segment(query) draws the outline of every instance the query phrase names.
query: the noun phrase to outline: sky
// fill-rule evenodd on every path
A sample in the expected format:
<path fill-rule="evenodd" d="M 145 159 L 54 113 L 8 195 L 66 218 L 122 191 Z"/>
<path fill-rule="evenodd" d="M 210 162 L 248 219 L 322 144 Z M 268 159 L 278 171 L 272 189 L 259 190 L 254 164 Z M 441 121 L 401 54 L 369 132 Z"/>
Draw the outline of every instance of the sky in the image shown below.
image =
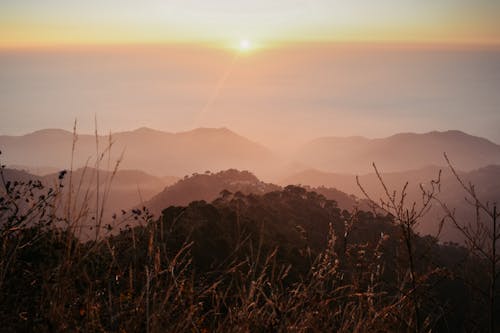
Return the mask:
<path fill-rule="evenodd" d="M 255 1 L 219 0 L 203 1 L 55 0 L 0 1 L 0 134 L 22 134 L 43 128 L 62 128 L 70 130 L 76 118 L 81 132 L 92 133 L 96 116 L 101 132 L 130 130 L 143 126 L 174 132 L 200 127 L 228 127 L 243 135 L 272 147 L 291 147 L 318 136 L 353 136 L 382 137 L 397 133 L 457 129 L 500 143 L 500 2 L 484 0 L 395 0 L 309 1 L 293 0 Z"/>
<path fill-rule="evenodd" d="M 143 1 L 123 0 L 21 0 L 0 0 L 0 45 L 4 47 L 71 44 L 201 42 L 219 46 L 227 46 L 244 37 L 265 45 L 304 41 L 415 41 L 457 43 L 500 43 L 500 2 L 496 0 L 355 0 L 348 1 L 332 0 L 254 0 L 250 1 L 232 0 L 147 0 Z"/>
<path fill-rule="evenodd" d="M 500 49 L 478 49 L 328 44 L 298 44 L 248 54 L 196 46 L 165 46 L 81 48 L 62 50 L 13 51 L 0 53 L 0 92 L 1 134 L 22 134 L 42 128 L 62 128 L 71 130 L 74 119 L 78 119 L 80 132 L 93 133 L 95 115 L 101 132 L 129 130 L 144 126 L 172 132 L 189 130 L 198 127 L 226 127 L 269 146 L 300 143 L 318 136 L 353 136 L 382 137 L 401 132 L 422 132 L 457 129 L 500 142 Z"/>

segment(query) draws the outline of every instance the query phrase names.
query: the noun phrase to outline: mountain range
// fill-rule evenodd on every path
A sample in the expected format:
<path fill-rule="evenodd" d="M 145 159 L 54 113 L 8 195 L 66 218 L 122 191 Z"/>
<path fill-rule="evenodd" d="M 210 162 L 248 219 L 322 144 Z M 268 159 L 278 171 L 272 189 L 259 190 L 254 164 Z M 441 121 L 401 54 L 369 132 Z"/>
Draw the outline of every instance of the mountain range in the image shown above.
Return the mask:
<path fill-rule="evenodd" d="M 439 188 L 436 188 L 436 197 L 448 205 L 451 210 L 455 212 L 463 224 L 475 222 L 475 208 L 471 203 L 472 199 L 460 183 L 456 176 L 449 167 L 428 166 L 420 169 L 397 172 L 380 173 L 381 179 L 391 195 L 395 190 L 398 196 L 407 182 L 405 201 L 408 208 L 415 202 L 418 208 L 422 203 L 422 195 L 421 186 L 428 190 L 431 188 L 431 182 L 439 179 L 440 183 Z M 354 175 L 325 172 L 310 169 L 289 176 L 281 180 L 279 184 L 292 184 L 315 187 L 319 186 L 334 187 L 341 191 L 352 194 L 360 198 L 366 198 L 360 186 L 371 198 L 378 202 L 380 198 L 387 198 L 384 188 L 377 174 L 373 172 L 359 176 L 359 185 Z M 490 165 L 470 171 L 455 171 L 465 186 L 473 185 L 477 196 L 482 202 L 491 205 L 500 201 L 500 165 Z M 417 229 L 423 233 L 434 235 L 438 233 L 439 222 L 445 214 L 437 202 L 433 202 L 433 206 L 421 221 Z M 456 231 L 448 222 L 442 232 L 441 239 L 449 241 L 461 241 Z"/>
<path fill-rule="evenodd" d="M 148 173 L 159 176 L 182 176 L 196 172 L 220 170 L 231 168 L 247 169 L 264 173 L 263 165 L 273 165 L 274 157 L 270 150 L 259 144 L 251 141 L 225 128 L 212 129 L 208 128 L 199 128 L 188 132 L 172 133 L 158 131 L 147 128 L 140 128 L 133 131 L 116 133 L 111 136 L 82 135 L 74 136 L 71 132 L 55 129 L 40 130 L 23 136 L 0 136 L 0 147 L 7 165 L 21 165 L 33 167 L 55 167 L 61 169 L 69 169 L 72 154 L 76 168 L 88 165 L 101 168 L 120 159 L 120 168 L 142 170 Z M 99 165 L 96 164 L 96 156 L 99 156 Z"/>
<path fill-rule="evenodd" d="M 80 168 L 72 172 L 67 172 L 61 180 L 59 172 L 41 176 L 31 174 L 23 170 L 4 168 L 1 173 L 6 182 L 23 181 L 21 182 L 38 181 L 48 187 L 57 188 L 61 182 L 63 199 L 60 203 L 59 209 L 67 209 L 68 192 L 72 192 L 72 200 L 71 207 L 73 214 L 95 214 L 97 203 L 99 197 L 99 207 L 103 210 L 103 215 L 108 222 L 112 214 L 141 204 L 147 201 L 171 184 L 175 183 L 178 179 L 174 177 L 157 177 L 138 170 L 117 170 L 116 172 L 89 168 Z M 100 193 L 98 198 L 96 194 Z"/>
<path fill-rule="evenodd" d="M 468 171 L 492 164 L 500 164 L 500 146 L 486 139 L 469 135 L 460 131 L 452 131 L 438 132 L 436 131 L 422 134 L 410 133 L 401 133 L 386 138 L 370 139 L 362 137 L 352 137 L 344 138 L 332 137 L 318 138 L 307 143 L 299 149 L 294 156 L 296 160 L 319 170 L 341 173 L 359 174 L 372 172 L 372 163 L 385 172 L 393 172 L 419 169 L 431 165 L 446 165 L 442 153 L 447 153 L 458 169 Z"/>
<path fill-rule="evenodd" d="M 485 202 L 494 203 L 500 199 L 500 146 L 490 141 L 458 131 L 432 132 L 421 134 L 405 133 L 379 139 L 369 139 L 361 137 L 341 138 L 330 137 L 313 140 L 298 148 L 293 155 L 284 156 L 224 128 L 214 129 L 202 128 L 180 133 L 170 133 L 143 128 L 134 131 L 117 133 L 111 136 L 74 135 L 70 132 L 61 130 L 43 130 L 21 136 L 0 136 L 1 163 L 29 170 L 67 169 L 73 152 L 74 163 L 73 184 L 82 184 L 85 189 L 97 184 L 97 168 L 112 170 L 116 159 L 120 160 L 117 172 L 99 171 L 100 192 L 104 191 L 106 179 L 113 177 L 106 213 L 145 205 L 157 214 L 170 205 L 185 205 L 198 200 L 213 201 L 224 190 L 246 194 L 264 194 L 292 184 L 304 186 L 338 202 L 341 208 L 350 209 L 356 206 L 367 208 L 364 195 L 356 182 L 355 174 L 359 174 L 360 183 L 373 199 L 384 197 L 385 193 L 371 163 L 376 164 L 387 187 L 391 190 L 400 190 L 409 181 L 406 198 L 408 203 L 421 201 L 420 185 L 427 184 L 442 171 L 439 197 L 466 220 L 474 219 L 471 208 L 464 200 L 466 194 L 446 165 L 443 153 L 447 153 L 451 162 L 464 182 L 474 184 L 479 198 Z M 443 213 L 435 206 L 420 224 L 419 229 L 424 234 L 436 234 Z M 35 177 L 25 172 L 10 170 L 17 178 L 36 177 L 54 183 L 58 173 Z M 451 230 L 444 230 L 445 240 L 457 240 Z M 102 157 L 95 163 L 96 151 Z"/>
<path fill-rule="evenodd" d="M 89 166 L 102 168 L 120 159 L 120 168 L 142 170 L 153 175 L 182 177 L 194 173 L 215 172 L 232 168 L 251 171 L 261 178 L 271 182 L 281 180 L 284 176 L 309 169 L 348 174 L 362 174 L 371 172 L 374 162 L 382 172 L 396 172 L 420 169 L 431 165 L 442 166 L 446 164 L 442 154 L 446 152 L 458 169 L 468 171 L 493 164 L 500 164 L 500 146 L 486 139 L 469 135 L 459 131 L 432 132 L 420 134 L 412 133 L 401 133 L 386 138 L 370 139 L 362 137 L 327 137 L 315 139 L 300 146 L 292 153 L 277 152 L 225 128 L 200 128 L 185 132 L 171 133 L 145 128 L 132 131 L 116 133 L 110 136 L 79 135 L 75 137 L 72 132 L 55 129 L 47 129 L 20 136 L 0 136 L 0 148 L 3 152 L 4 165 L 12 166 L 21 165 L 30 170 L 41 170 L 68 169 L 72 156 L 75 168 Z M 99 166 L 96 162 L 96 156 L 100 156 Z"/>

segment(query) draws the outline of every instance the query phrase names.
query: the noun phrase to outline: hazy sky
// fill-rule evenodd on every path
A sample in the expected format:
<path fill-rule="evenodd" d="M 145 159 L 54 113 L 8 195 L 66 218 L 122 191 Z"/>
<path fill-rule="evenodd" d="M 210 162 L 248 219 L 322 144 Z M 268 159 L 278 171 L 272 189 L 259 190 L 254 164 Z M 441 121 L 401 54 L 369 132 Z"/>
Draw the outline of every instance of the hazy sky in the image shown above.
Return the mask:
<path fill-rule="evenodd" d="M 325 41 L 423 41 L 493 43 L 500 43 L 500 0 L 363 0 L 254 0 L 250 1 L 232 0 L 146 0 L 142 1 L 128 0 L 1 0 L 0 5 L 0 45 L 5 46 L 51 44 L 111 43 L 188 41 L 193 42 L 205 41 L 220 46 L 229 46 L 242 38 L 249 38 L 256 44 L 266 45 L 276 43 L 318 40 Z"/>
<path fill-rule="evenodd" d="M 327 135 L 342 136 L 359 135 L 378 137 L 406 131 L 424 132 L 434 130 L 458 129 L 500 142 L 500 50 L 367 45 L 298 44 L 280 48 L 240 54 L 230 51 L 191 46 L 135 47 L 112 47 L 0 52 L 0 134 L 21 134 L 42 128 L 53 127 L 71 129 L 73 120 L 78 118 L 81 132 L 92 133 L 95 114 L 102 132 L 134 129 L 143 126 L 170 131 L 181 131 L 199 127 L 228 127 L 248 137 L 270 145 L 291 144 L 314 137 Z"/>
<path fill-rule="evenodd" d="M 327 135 L 380 137 L 400 132 L 458 129 L 500 142 L 500 0 L 363 0 L 341 1 L 284 0 L 262 1 L 214 0 L 207 1 L 55 0 L 0 1 L 0 134 L 20 134 L 46 127 L 71 129 L 73 120 L 78 119 L 81 131 L 92 133 L 95 115 L 102 131 L 128 130 L 143 126 L 170 131 L 181 131 L 200 126 L 228 127 L 246 136 L 270 145 L 291 145 L 314 137 Z M 244 53 L 238 47 L 244 38 L 252 47 Z"/>

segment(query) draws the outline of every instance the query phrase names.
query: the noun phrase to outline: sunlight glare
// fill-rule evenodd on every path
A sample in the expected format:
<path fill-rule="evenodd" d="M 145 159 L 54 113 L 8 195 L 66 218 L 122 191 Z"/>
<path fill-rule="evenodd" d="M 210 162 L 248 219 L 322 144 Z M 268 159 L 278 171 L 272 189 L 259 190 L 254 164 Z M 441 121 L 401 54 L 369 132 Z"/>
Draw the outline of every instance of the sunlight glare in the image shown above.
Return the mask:
<path fill-rule="evenodd" d="M 250 41 L 246 39 L 241 39 L 240 42 L 239 47 L 241 51 L 246 51 L 250 49 L 251 47 L 251 43 Z"/>

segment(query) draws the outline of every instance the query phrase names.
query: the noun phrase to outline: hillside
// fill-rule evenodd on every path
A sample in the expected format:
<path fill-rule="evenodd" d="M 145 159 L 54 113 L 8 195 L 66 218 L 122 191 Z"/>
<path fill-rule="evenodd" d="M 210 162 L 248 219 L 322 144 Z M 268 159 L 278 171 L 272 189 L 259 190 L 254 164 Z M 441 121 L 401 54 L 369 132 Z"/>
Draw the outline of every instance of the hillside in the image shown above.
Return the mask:
<path fill-rule="evenodd" d="M 432 166 L 414 170 L 399 172 L 382 172 L 381 176 L 390 191 L 400 191 L 408 181 L 407 196 L 408 205 L 415 201 L 418 205 L 422 200 L 420 184 L 428 187 L 431 180 L 437 179 L 440 169 L 442 170 L 440 191 L 436 196 L 450 207 L 454 209 L 464 224 L 474 220 L 475 208 L 465 201 L 467 195 L 449 169 Z M 355 175 L 331 173 L 314 170 L 307 170 L 287 177 L 278 183 L 283 184 L 298 184 L 316 187 L 321 186 L 334 187 L 346 193 L 353 194 L 360 198 L 364 197 L 356 181 Z M 479 199 L 486 203 L 500 202 L 500 165 L 491 165 L 467 172 L 459 171 L 459 175 L 465 184 L 473 184 Z M 359 176 L 360 183 L 374 200 L 385 197 L 385 192 L 376 174 L 370 173 Z M 435 203 L 433 208 L 421 222 L 418 228 L 423 234 L 436 234 L 443 212 Z M 442 240 L 463 241 L 452 227 L 445 227 L 442 233 Z"/>
<path fill-rule="evenodd" d="M 226 191 L 230 193 L 251 194 L 259 195 L 282 189 L 282 187 L 271 183 L 263 182 L 250 172 L 231 169 L 215 173 L 194 174 L 180 179 L 173 177 L 165 177 L 159 178 L 137 170 L 118 170 L 114 175 L 108 171 L 100 170 L 97 178 L 97 170 L 93 168 L 80 168 L 71 173 L 67 173 L 61 181 L 57 172 L 43 177 L 30 174 L 23 170 L 5 168 L 3 172 L 6 181 L 21 181 L 38 180 L 46 186 L 54 186 L 60 182 L 63 186 L 62 191 L 62 204 L 66 203 L 70 179 L 75 207 L 87 206 L 92 212 L 95 208 L 96 202 L 97 179 L 99 179 L 99 187 L 100 207 L 103 203 L 102 201 L 105 197 L 103 215 L 107 223 L 113 213 L 117 213 L 135 207 L 141 208 L 145 206 L 158 217 L 163 209 L 170 206 L 187 205 L 192 202 L 201 200 L 211 202 L 220 197 L 222 191 Z M 336 202 L 339 208 L 351 210 L 355 207 L 368 209 L 367 203 L 332 187 L 319 186 L 315 187 L 303 186 L 310 191 L 314 191 L 328 199 Z M 82 204 L 86 199 L 87 205 Z"/>
<path fill-rule="evenodd" d="M 106 152 L 101 164 L 106 164 L 110 156 L 112 163 L 124 154 L 120 165 L 122 169 L 131 169 L 142 170 L 151 174 L 160 176 L 171 175 L 181 177 L 187 174 L 209 170 L 221 170 L 231 168 L 247 169 L 264 173 L 269 170 L 275 157 L 268 149 L 241 136 L 225 128 L 198 128 L 188 132 L 171 133 L 154 130 L 147 128 L 141 128 L 133 131 L 114 133 L 112 137 L 113 144 L 110 155 L 105 151 L 109 143 L 109 136 L 99 136 L 99 154 Z M 5 165 L 21 165 L 35 167 L 40 165 L 62 169 L 68 169 L 71 157 L 73 134 L 65 130 L 48 129 L 21 136 L 0 136 L 0 148 L 4 153 Z M 89 161 L 94 166 L 96 151 L 96 138 L 92 135 L 78 135 L 75 152 L 75 167 L 83 167 Z"/>
<path fill-rule="evenodd" d="M 226 128 L 198 128 L 188 132 L 171 133 L 145 128 L 140 128 L 133 131 L 114 133 L 112 137 L 113 144 L 110 151 L 106 149 L 109 144 L 109 136 L 98 136 L 99 154 L 105 153 L 101 165 L 116 161 L 124 153 L 120 168 L 141 170 L 157 176 L 173 175 L 178 177 L 206 171 L 218 171 L 232 168 L 251 171 L 268 180 L 281 176 L 288 169 L 314 169 L 339 173 L 370 173 L 372 162 L 376 163 L 380 169 L 386 172 L 395 172 L 419 169 L 429 165 L 444 166 L 443 152 L 447 153 L 458 169 L 468 171 L 492 164 L 500 164 L 500 146 L 490 141 L 458 131 L 432 132 L 423 134 L 403 133 L 380 139 L 369 139 L 361 137 L 338 138 L 334 137 L 318 138 L 298 148 L 292 156 L 276 155 L 265 147 L 237 134 Z M 20 165 L 28 171 L 47 170 L 51 168 L 68 169 L 71 156 L 73 134 L 67 131 L 54 129 L 45 129 L 21 136 L 0 136 L 0 148 L 4 153 L 5 164 L 12 166 Z M 94 135 L 78 135 L 74 158 L 76 168 L 90 163 L 95 167 L 96 139 Z"/>
<path fill-rule="evenodd" d="M 274 191 L 281 190 L 280 186 L 270 183 L 266 183 L 260 180 L 254 175 L 247 171 L 240 171 L 232 169 L 215 173 L 196 174 L 185 178 L 172 185 L 165 188 L 162 192 L 157 194 L 145 204 L 157 217 L 163 209 L 170 206 L 181 206 L 188 205 L 190 202 L 204 200 L 202 201 L 211 202 L 221 196 L 221 192 L 225 191 L 233 194 L 239 192 L 246 195 L 251 194 L 260 195 Z M 368 208 L 365 202 L 359 201 L 356 197 L 347 194 L 334 188 L 321 186 L 315 187 L 304 186 L 306 190 L 317 192 L 329 200 L 333 200 L 337 203 L 339 208 L 350 210 L 356 207 Z"/>
<path fill-rule="evenodd" d="M 168 187 L 167 187 L 144 204 L 157 216 L 165 207 L 174 206 L 186 205 L 193 201 L 197 201 L 202 200 L 210 202 L 217 198 L 223 190 L 234 193 L 239 192 L 247 194 L 251 193 L 258 194 L 262 194 L 277 190 L 281 187 L 263 182 L 248 171 L 240 171 L 233 169 L 214 173 L 197 174 L 187 177 Z"/>
<path fill-rule="evenodd" d="M 264 332 L 271 331 L 285 332 L 291 327 L 298 327 L 300 331 L 309 331 L 313 326 L 316 331 L 406 331 L 414 317 L 414 303 L 419 305 L 419 323 L 433 331 L 459 331 L 463 327 L 485 327 L 484 307 L 470 299 L 470 293 L 477 295 L 487 287 L 486 274 L 479 262 L 463 248 L 439 244 L 432 238 L 411 234 L 413 262 L 410 266 L 401 228 L 394 224 L 391 217 L 362 212 L 352 215 L 337 208 L 336 203 L 322 196 L 295 186 L 288 186 L 284 189 L 260 195 L 228 194 L 211 203 L 197 201 L 185 206 L 172 206 L 164 209 L 161 218 L 153 220 L 146 218 L 142 224 L 96 242 L 82 243 L 68 234 L 45 228 L 22 228 L 4 239 L 8 246 L 23 244 L 10 258 L 9 271 L 0 290 L 0 315 L 8 331 L 52 331 L 55 325 L 73 331 L 117 330 L 144 331 L 144 317 L 151 316 L 152 329 L 159 332 L 168 327 L 170 331 L 232 331 L 235 326 L 243 326 L 250 331 Z M 479 280 L 472 288 L 462 265 L 471 270 Z M 409 283 L 409 270 L 418 277 Z M 35 232 L 36 242 L 30 240 Z"/>
<path fill-rule="evenodd" d="M 96 203 L 97 183 L 99 183 L 99 206 L 103 211 L 103 216 L 107 223 L 113 214 L 126 210 L 140 203 L 148 200 L 166 187 L 178 180 L 177 178 L 167 177 L 159 178 L 137 170 L 118 170 L 113 176 L 113 172 L 102 170 L 97 171 L 95 168 L 81 168 L 65 174 L 63 180 L 59 179 L 59 173 L 50 174 L 42 177 L 30 174 L 25 171 L 6 168 L 2 171 L 6 181 L 16 182 L 17 181 L 27 182 L 31 180 L 36 180 L 41 182 L 44 186 L 57 188 L 59 183 L 63 184 L 61 201 L 59 208 L 61 209 L 67 205 L 68 195 L 70 188 L 70 181 L 71 179 L 72 197 L 72 206 L 75 213 L 88 211 L 91 215 L 94 214 Z"/>
<path fill-rule="evenodd" d="M 314 169 L 340 173 L 367 173 L 372 171 L 371 166 L 374 161 L 380 169 L 386 172 L 394 172 L 418 169 L 431 165 L 444 165 L 443 153 L 446 152 L 453 161 L 458 169 L 468 171 L 492 164 L 500 164 L 500 146 L 483 138 L 472 136 L 459 131 L 451 131 L 439 132 L 436 131 L 422 134 L 408 133 L 397 134 L 386 138 L 374 139 L 359 137 L 351 137 L 345 138 L 331 137 L 319 138 L 306 144 L 299 149 L 295 156 L 296 160 L 308 165 Z"/>

